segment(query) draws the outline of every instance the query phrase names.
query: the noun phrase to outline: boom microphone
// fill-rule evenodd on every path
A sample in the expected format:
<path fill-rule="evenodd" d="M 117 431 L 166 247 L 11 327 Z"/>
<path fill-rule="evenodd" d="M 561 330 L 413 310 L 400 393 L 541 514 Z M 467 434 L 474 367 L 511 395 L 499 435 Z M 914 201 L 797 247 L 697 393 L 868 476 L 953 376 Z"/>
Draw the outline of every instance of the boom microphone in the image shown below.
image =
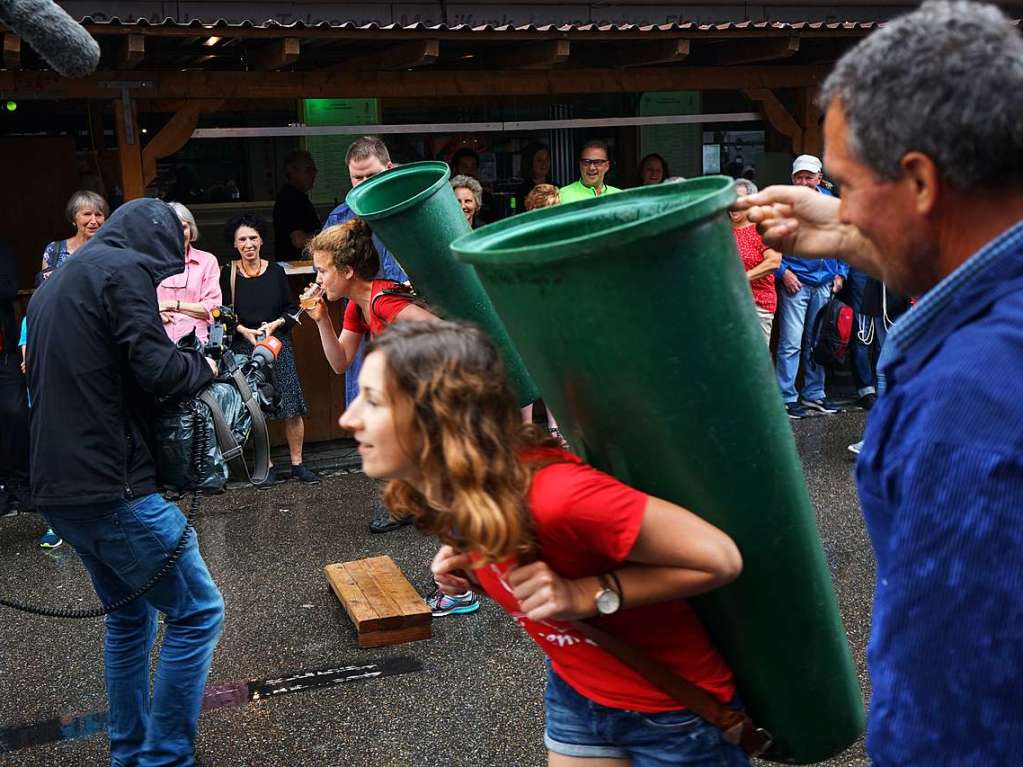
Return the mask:
<path fill-rule="evenodd" d="M 260 368 L 272 363 L 276 359 L 280 352 L 283 345 L 279 338 L 275 336 L 271 336 L 258 342 L 254 348 L 251 357 L 255 367 Z"/>
<path fill-rule="evenodd" d="M 62 76 L 72 78 L 83 77 L 94 73 L 100 59 L 100 49 L 98 44 L 82 26 L 52 0 L 0 0 L 0 20 L 14 32 L 30 44 L 49 65 Z"/>

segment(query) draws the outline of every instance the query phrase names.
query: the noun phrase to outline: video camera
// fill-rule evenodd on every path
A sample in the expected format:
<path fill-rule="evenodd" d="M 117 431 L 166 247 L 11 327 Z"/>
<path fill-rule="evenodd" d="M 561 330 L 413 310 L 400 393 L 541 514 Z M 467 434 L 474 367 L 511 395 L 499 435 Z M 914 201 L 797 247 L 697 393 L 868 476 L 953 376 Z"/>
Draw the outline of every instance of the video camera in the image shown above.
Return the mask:
<path fill-rule="evenodd" d="M 224 353 L 230 346 L 239 320 L 232 307 L 223 305 L 214 308 L 211 312 L 213 320 L 209 328 L 208 340 L 203 349 L 204 355 L 219 362 L 222 358 Z"/>

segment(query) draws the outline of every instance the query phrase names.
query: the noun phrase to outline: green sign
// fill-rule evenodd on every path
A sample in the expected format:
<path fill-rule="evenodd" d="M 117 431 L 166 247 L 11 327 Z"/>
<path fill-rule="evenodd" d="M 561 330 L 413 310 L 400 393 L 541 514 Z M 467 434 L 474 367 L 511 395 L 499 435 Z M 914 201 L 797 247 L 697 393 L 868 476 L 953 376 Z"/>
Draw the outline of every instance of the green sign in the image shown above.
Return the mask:
<path fill-rule="evenodd" d="M 315 186 L 310 193 L 311 200 L 316 204 L 332 203 L 343 199 L 351 187 L 349 174 L 344 159 L 348 148 L 359 135 L 307 136 L 304 140 L 304 147 L 311 153 L 319 171 Z M 301 121 L 308 126 L 352 126 L 375 125 L 381 122 L 379 100 L 374 98 L 351 99 L 306 99 L 301 102 Z"/>

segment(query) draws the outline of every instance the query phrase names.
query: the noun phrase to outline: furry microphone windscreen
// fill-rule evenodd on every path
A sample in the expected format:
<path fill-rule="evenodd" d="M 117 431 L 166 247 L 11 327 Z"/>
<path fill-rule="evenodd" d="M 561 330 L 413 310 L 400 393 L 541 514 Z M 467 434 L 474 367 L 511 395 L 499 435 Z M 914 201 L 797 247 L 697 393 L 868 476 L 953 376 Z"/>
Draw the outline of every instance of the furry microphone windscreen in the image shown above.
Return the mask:
<path fill-rule="evenodd" d="M 0 0 L 0 20 L 14 32 L 31 45 L 54 70 L 64 77 L 83 77 L 93 73 L 99 63 L 100 51 L 98 44 L 86 30 L 52 0 Z"/>

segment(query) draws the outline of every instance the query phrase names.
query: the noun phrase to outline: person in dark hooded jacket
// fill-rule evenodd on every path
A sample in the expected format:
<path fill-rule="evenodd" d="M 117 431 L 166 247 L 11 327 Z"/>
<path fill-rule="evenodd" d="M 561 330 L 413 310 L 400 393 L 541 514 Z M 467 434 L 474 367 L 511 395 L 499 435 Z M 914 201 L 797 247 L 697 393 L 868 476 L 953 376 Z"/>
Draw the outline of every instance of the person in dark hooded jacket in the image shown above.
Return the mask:
<path fill-rule="evenodd" d="M 76 549 L 90 575 L 99 599 L 107 605 L 135 591 L 161 567 L 185 531 L 185 516 L 157 493 L 149 426 L 158 400 L 176 399 L 195 394 L 212 380 L 210 367 L 199 352 L 180 351 L 165 333 L 159 314 L 156 287 L 162 280 L 184 270 L 184 239 L 179 219 L 164 202 L 138 199 L 121 206 L 98 233 L 40 287 L 29 306 L 27 360 L 32 404 L 31 435 L 31 485 L 36 504 L 54 530 Z M 190 532 L 186 548 L 175 568 L 144 596 L 106 616 L 105 676 L 110 707 L 109 730 L 113 763 L 146 767 L 194 764 L 194 740 L 205 680 L 223 621 L 223 600 L 200 555 L 195 535 Z M 149 657 L 157 631 L 157 611 L 165 613 L 165 634 L 150 696 Z"/>

